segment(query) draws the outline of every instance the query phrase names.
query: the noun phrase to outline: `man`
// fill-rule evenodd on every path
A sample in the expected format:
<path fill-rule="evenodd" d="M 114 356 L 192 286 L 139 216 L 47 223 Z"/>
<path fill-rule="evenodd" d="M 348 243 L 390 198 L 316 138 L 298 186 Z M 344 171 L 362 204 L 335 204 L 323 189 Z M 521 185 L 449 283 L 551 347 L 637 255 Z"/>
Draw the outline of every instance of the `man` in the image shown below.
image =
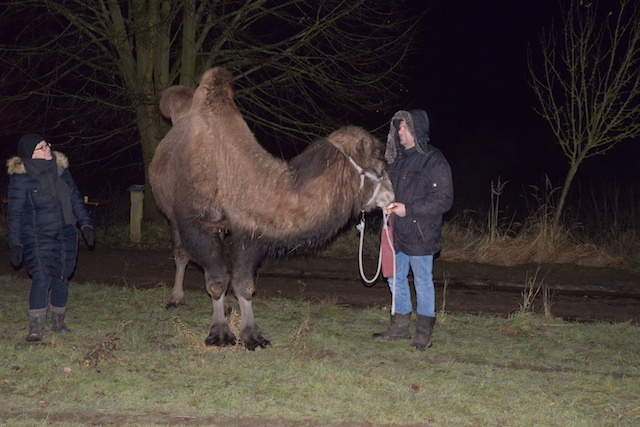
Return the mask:
<path fill-rule="evenodd" d="M 396 269 L 395 276 L 388 279 L 391 292 L 395 292 L 395 311 L 391 317 L 391 324 L 386 332 L 373 334 L 374 338 L 397 339 L 410 339 L 409 324 L 413 309 L 408 279 L 409 269 L 413 274 L 417 305 L 416 337 L 410 349 L 423 351 L 431 345 L 431 336 L 435 320 L 435 295 L 432 271 L 434 255 L 441 250 L 442 215 L 451 208 L 453 200 L 453 188 L 450 166 L 442 153 L 430 144 L 430 123 L 426 112 L 422 110 L 401 111 L 396 113 L 391 120 L 385 155 L 396 200 L 386 209 L 386 213 L 392 215 Z"/>

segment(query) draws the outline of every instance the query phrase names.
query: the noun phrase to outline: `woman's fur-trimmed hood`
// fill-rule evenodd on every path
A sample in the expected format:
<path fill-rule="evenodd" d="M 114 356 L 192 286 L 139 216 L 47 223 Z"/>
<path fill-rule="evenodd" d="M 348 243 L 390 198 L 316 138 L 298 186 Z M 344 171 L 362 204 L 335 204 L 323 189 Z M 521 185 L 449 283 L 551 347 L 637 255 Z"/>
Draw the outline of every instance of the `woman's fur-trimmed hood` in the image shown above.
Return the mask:
<path fill-rule="evenodd" d="M 401 121 L 405 121 L 408 129 L 414 138 L 416 150 L 421 154 L 425 154 L 427 150 L 427 146 L 430 140 L 430 122 L 427 113 L 423 110 L 413 110 L 407 111 L 401 110 L 395 113 L 390 123 L 390 127 L 387 139 L 385 154 L 385 159 L 388 164 L 395 162 L 399 152 L 404 152 L 404 148 L 400 143 L 398 133 L 399 126 Z"/>
<path fill-rule="evenodd" d="M 9 175 L 16 174 L 26 174 L 26 169 L 23 160 L 19 156 L 15 156 L 7 160 L 7 170 Z M 69 165 L 68 158 L 63 154 L 59 152 L 55 151 L 53 153 L 57 164 L 59 168 L 63 169 L 67 169 Z"/>

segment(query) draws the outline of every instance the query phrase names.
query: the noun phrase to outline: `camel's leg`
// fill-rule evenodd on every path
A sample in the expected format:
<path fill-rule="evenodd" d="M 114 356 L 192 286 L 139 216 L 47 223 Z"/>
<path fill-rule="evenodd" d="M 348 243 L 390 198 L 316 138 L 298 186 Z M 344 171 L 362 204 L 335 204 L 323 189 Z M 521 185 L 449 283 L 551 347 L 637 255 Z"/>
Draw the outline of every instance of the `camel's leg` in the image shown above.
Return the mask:
<path fill-rule="evenodd" d="M 195 261 L 204 268 L 206 288 L 212 300 L 212 325 L 209 334 L 205 340 L 206 345 L 227 346 L 232 346 L 236 344 L 236 337 L 231 331 L 225 317 L 225 294 L 228 288 L 229 282 L 229 276 L 224 262 L 222 241 L 219 235 L 209 237 L 205 245 L 201 242 L 200 250 L 203 255 Z"/>
<path fill-rule="evenodd" d="M 241 296 L 237 297 L 239 304 L 242 318 L 241 327 L 241 339 L 247 349 L 252 351 L 271 346 L 271 343 L 261 335 L 261 331 L 254 318 L 251 299 L 247 299 Z"/>
<path fill-rule="evenodd" d="M 225 317 L 225 300 L 224 302 L 225 293 L 229 283 L 228 276 L 224 270 L 224 276 L 219 273 L 215 275 L 211 275 L 209 269 L 205 269 L 205 277 L 207 285 L 207 290 L 211 296 L 213 312 L 212 315 L 212 325 L 209 334 L 205 340 L 205 345 L 228 346 L 232 346 L 236 344 L 236 337 L 231 331 Z"/>
<path fill-rule="evenodd" d="M 255 240 L 234 240 L 232 247 L 232 255 L 233 269 L 231 279 L 232 288 L 238 300 L 240 308 L 242 321 L 240 334 L 242 342 L 247 349 L 254 350 L 267 347 L 272 344 L 263 337 L 253 315 L 252 300 L 255 289 L 255 273 L 264 256 L 264 252 Z"/>
<path fill-rule="evenodd" d="M 170 301 L 167 303 L 166 308 L 175 308 L 180 304 L 184 302 L 184 288 L 183 288 L 185 272 L 187 265 L 189 261 L 189 257 L 183 249 L 179 247 L 174 247 L 174 259 L 176 267 L 174 282 Z"/>
<path fill-rule="evenodd" d="M 184 276 L 184 269 L 190 259 L 202 267 L 204 271 L 206 289 L 212 299 L 213 312 L 212 317 L 212 324 L 209 335 L 205 339 L 205 344 L 221 346 L 235 345 L 237 339 L 230 330 L 225 318 L 224 297 L 229 285 L 229 276 L 224 262 L 222 241 L 220 233 L 210 233 L 211 227 L 199 227 L 188 219 L 176 218 L 176 222 L 183 225 L 179 234 L 174 232 L 174 246 L 182 249 L 176 258 L 176 282 L 172 296 L 172 302 L 175 296 L 183 295 L 182 283 Z M 182 260 L 183 264 L 178 264 L 178 259 Z M 179 289 L 177 283 L 181 284 Z"/>

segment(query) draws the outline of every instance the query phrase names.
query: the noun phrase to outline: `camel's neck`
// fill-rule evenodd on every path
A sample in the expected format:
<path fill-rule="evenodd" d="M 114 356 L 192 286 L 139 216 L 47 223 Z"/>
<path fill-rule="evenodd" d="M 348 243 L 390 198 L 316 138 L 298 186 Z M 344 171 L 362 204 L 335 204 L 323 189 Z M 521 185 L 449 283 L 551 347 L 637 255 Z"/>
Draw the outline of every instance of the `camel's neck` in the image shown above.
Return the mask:
<path fill-rule="evenodd" d="M 308 149 L 304 156 L 295 159 L 282 170 L 265 169 L 259 163 L 255 170 L 244 170 L 244 184 L 235 186 L 235 190 L 247 195 L 236 199 L 233 206 L 227 205 L 227 215 L 230 221 L 246 230 L 273 240 L 280 239 L 293 242 L 299 239 L 326 239 L 332 237 L 362 206 L 362 193 L 364 184 L 357 166 L 344 154 L 333 147 L 318 146 Z"/>

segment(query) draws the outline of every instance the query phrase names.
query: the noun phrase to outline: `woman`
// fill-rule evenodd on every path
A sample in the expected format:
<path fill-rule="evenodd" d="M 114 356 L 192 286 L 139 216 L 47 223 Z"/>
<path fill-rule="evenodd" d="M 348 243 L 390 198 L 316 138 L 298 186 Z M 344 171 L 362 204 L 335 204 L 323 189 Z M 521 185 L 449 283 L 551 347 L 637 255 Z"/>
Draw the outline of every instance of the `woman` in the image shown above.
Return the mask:
<path fill-rule="evenodd" d="M 66 334 L 70 333 L 64 322 L 68 293 L 68 280 L 75 268 L 78 246 L 77 222 L 81 227 L 88 246 L 94 246 L 95 235 L 90 216 L 84 206 L 83 200 L 68 169 L 68 158 L 59 152 L 52 152 L 51 145 L 37 134 L 23 135 L 18 144 L 17 155 L 6 162 L 10 179 L 8 194 L 8 233 L 7 238 L 10 249 L 11 263 L 18 268 L 23 261 L 32 279 L 28 315 L 30 329 L 26 341 L 42 341 L 47 305 L 50 292 L 51 331 Z"/>

